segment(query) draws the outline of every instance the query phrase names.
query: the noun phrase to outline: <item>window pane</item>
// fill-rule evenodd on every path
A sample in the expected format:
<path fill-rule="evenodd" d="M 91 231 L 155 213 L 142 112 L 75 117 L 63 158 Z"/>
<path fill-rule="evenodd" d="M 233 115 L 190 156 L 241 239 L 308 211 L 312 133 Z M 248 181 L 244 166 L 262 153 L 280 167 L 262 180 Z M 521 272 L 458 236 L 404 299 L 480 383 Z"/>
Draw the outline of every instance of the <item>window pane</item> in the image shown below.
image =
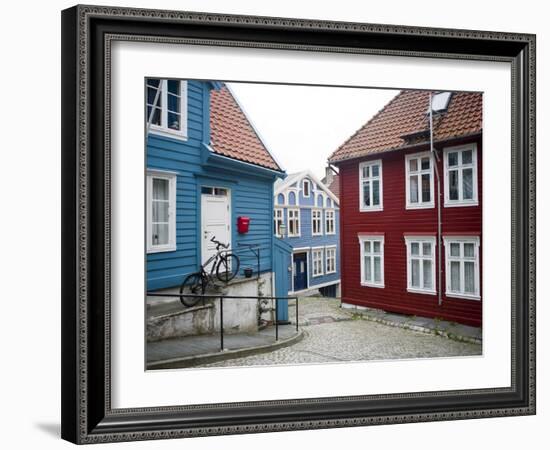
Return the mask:
<path fill-rule="evenodd" d="M 422 201 L 425 202 L 430 202 L 431 198 L 430 174 L 423 174 L 422 177 Z"/>
<path fill-rule="evenodd" d="M 464 256 L 467 257 L 474 257 L 475 255 L 474 248 L 474 244 L 472 243 L 464 243 Z"/>
<path fill-rule="evenodd" d="M 373 198 L 372 205 L 375 206 L 379 205 L 380 203 L 379 181 L 380 180 L 373 180 L 373 187 L 372 185 L 373 193 Z"/>
<path fill-rule="evenodd" d="M 424 170 L 428 170 L 430 167 L 430 159 L 429 157 L 425 157 L 421 159 L 421 169 Z"/>
<path fill-rule="evenodd" d="M 160 81 L 159 79 L 155 79 L 149 78 L 151 79 L 147 79 L 147 85 L 153 86 L 158 88 Z"/>
<path fill-rule="evenodd" d="M 473 294 L 475 293 L 475 283 L 474 266 L 474 262 L 470 261 L 466 261 L 464 264 L 464 289 L 466 293 Z"/>
<path fill-rule="evenodd" d="M 168 93 L 173 94 L 180 95 L 180 81 L 178 80 L 169 80 L 167 81 L 168 87 Z"/>
<path fill-rule="evenodd" d="M 175 112 L 178 113 L 180 112 L 180 106 L 181 102 L 179 97 L 172 95 L 168 95 L 168 107 L 169 111 Z"/>
<path fill-rule="evenodd" d="M 169 200 L 169 181 L 166 179 L 153 178 L 152 182 L 153 186 L 152 198 L 162 200 Z"/>
<path fill-rule="evenodd" d="M 365 266 L 365 280 L 368 281 L 372 281 L 371 274 L 371 257 L 366 255 L 364 264 Z"/>
<path fill-rule="evenodd" d="M 171 112 L 168 112 L 168 128 L 176 130 L 180 130 L 180 114 Z"/>
<path fill-rule="evenodd" d="M 460 255 L 460 244 L 458 243 L 451 243 L 450 248 L 450 252 L 451 256 L 459 257 Z"/>
<path fill-rule="evenodd" d="M 409 162 L 409 170 L 412 172 L 416 172 L 418 169 L 418 160 L 416 159 L 410 159 Z"/>
<path fill-rule="evenodd" d="M 460 262 L 456 261 L 452 261 L 451 264 L 451 285 L 450 290 L 454 292 L 459 292 L 460 290 Z"/>
<path fill-rule="evenodd" d="M 380 248 L 381 244 L 380 241 L 374 241 L 373 244 L 373 252 L 376 253 L 380 253 Z"/>
<path fill-rule="evenodd" d="M 411 254 L 414 255 L 419 255 L 419 243 L 417 242 L 412 242 L 411 245 Z"/>
<path fill-rule="evenodd" d="M 152 241 L 153 245 L 165 245 L 169 243 L 168 236 L 169 224 L 153 224 L 153 230 Z"/>
<path fill-rule="evenodd" d="M 462 154 L 462 164 L 471 164 L 472 162 L 472 151 L 470 150 L 466 151 L 463 151 Z"/>
<path fill-rule="evenodd" d="M 463 182 L 463 199 L 473 199 L 473 169 L 469 168 L 463 170 L 462 178 Z"/>
<path fill-rule="evenodd" d="M 418 178 L 416 175 L 412 175 L 411 177 L 410 175 L 410 203 L 418 203 Z"/>
<path fill-rule="evenodd" d="M 374 257 L 374 282 L 379 283 L 381 282 L 381 258 L 379 257 Z"/>
<path fill-rule="evenodd" d="M 161 125 L 161 109 L 158 108 L 154 108 L 154 112 L 151 118 L 151 107 L 147 107 L 147 114 L 148 114 L 147 118 L 148 122 L 150 119 L 150 123 L 156 125 Z"/>
<path fill-rule="evenodd" d="M 430 256 L 431 254 L 431 243 L 427 242 L 428 243 L 422 243 L 422 251 L 424 256 Z"/>
<path fill-rule="evenodd" d="M 370 241 L 366 241 L 365 244 L 365 251 L 366 253 L 370 253 L 371 249 L 371 245 Z"/>
<path fill-rule="evenodd" d="M 152 222 L 168 222 L 168 218 L 169 204 L 167 201 L 153 201 L 152 206 Z"/>
<path fill-rule="evenodd" d="M 364 206 L 370 206 L 370 183 L 371 182 L 367 181 L 363 183 L 363 202 Z"/>
<path fill-rule="evenodd" d="M 432 272 L 432 261 L 430 260 L 424 260 L 423 263 L 423 284 L 424 288 L 428 289 L 432 289 L 433 287 Z"/>
<path fill-rule="evenodd" d="M 458 165 L 458 154 L 457 152 L 453 152 L 448 154 L 448 165 L 450 166 L 454 166 Z"/>
<path fill-rule="evenodd" d="M 370 177 L 370 166 L 367 166 L 363 167 L 363 178 L 367 178 Z"/>
<path fill-rule="evenodd" d="M 412 259 L 411 262 L 411 283 L 412 287 L 416 287 L 419 288 L 420 286 L 420 260 L 416 259 Z"/>
<path fill-rule="evenodd" d="M 377 164 L 372 166 L 372 176 L 374 177 L 378 177 L 379 175 L 379 165 Z"/>
<path fill-rule="evenodd" d="M 147 103 L 150 105 L 155 105 L 155 100 L 158 90 L 158 89 L 150 87 L 147 87 Z M 157 100 L 159 104 L 160 102 L 161 96 L 159 95 L 158 99 Z"/>
<path fill-rule="evenodd" d="M 456 170 L 452 170 L 450 171 L 449 172 L 449 196 L 450 200 L 457 200 L 459 199 L 458 190 L 458 171 Z"/>

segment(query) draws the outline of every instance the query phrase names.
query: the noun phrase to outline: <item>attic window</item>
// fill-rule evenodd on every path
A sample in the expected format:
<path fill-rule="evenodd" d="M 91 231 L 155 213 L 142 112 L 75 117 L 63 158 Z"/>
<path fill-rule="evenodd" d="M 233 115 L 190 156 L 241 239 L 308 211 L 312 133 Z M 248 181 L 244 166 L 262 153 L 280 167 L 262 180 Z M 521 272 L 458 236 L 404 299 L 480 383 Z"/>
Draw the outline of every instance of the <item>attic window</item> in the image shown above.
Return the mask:
<path fill-rule="evenodd" d="M 309 180 L 305 179 L 303 182 L 303 196 L 306 197 L 310 197 L 310 184 Z"/>
<path fill-rule="evenodd" d="M 432 96 L 432 112 L 437 113 L 446 111 L 451 97 L 451 92 L 442 92 Z"/>

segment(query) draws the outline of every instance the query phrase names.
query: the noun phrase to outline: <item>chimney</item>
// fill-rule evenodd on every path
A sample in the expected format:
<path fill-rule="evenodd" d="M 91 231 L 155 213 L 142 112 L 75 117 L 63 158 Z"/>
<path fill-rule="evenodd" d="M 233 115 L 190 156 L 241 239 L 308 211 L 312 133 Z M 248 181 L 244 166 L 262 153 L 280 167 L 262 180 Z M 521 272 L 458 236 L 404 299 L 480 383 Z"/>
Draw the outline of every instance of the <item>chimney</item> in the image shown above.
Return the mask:
<path fill-rule="evenodd" d="M 326 186 L 329 186 L 332 182 L 334 173 L 333 172 L 333 171 L 329 165 L 327 165 L 325 171 L 325 176 L 324 181 L 323 181 Z"/>

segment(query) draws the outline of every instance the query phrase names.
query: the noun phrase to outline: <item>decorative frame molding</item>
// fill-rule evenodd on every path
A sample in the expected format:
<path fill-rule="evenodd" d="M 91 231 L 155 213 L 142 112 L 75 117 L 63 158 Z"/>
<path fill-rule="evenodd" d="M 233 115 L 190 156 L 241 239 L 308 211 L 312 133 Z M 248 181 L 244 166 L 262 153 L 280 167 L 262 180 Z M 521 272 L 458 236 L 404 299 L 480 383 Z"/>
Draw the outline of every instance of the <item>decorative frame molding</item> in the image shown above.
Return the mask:
<path fill-rule="evenodd" d="M 62 12 L 62 403 L 62 437 L 78 444 L 231 434 L 522 415 L 535 414 L 535 35 L 524 34 L 325 21 L 94 6 L 76 6 Z M 206 405 L 120 409 L 111 409 L 110 376 L 110 210 L 110 81 L 111 43 L 116 40 L 349 53 L 499 61 L 512 64 L 512 385 L 505 388 L 287 400 Z"/>

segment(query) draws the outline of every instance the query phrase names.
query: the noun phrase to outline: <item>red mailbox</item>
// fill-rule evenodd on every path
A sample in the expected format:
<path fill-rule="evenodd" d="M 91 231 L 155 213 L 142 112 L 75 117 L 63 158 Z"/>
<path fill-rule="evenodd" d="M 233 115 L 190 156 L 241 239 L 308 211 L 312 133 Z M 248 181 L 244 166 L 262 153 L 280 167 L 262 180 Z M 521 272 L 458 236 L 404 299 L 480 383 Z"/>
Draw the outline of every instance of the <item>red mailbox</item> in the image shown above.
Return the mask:
<path fill-rule="evenodd" d="M 250 219 L 249 217 L 239 216 L 237 219 L 237 228 L 239 233 L 247 233 L 249 230 Z"/>

